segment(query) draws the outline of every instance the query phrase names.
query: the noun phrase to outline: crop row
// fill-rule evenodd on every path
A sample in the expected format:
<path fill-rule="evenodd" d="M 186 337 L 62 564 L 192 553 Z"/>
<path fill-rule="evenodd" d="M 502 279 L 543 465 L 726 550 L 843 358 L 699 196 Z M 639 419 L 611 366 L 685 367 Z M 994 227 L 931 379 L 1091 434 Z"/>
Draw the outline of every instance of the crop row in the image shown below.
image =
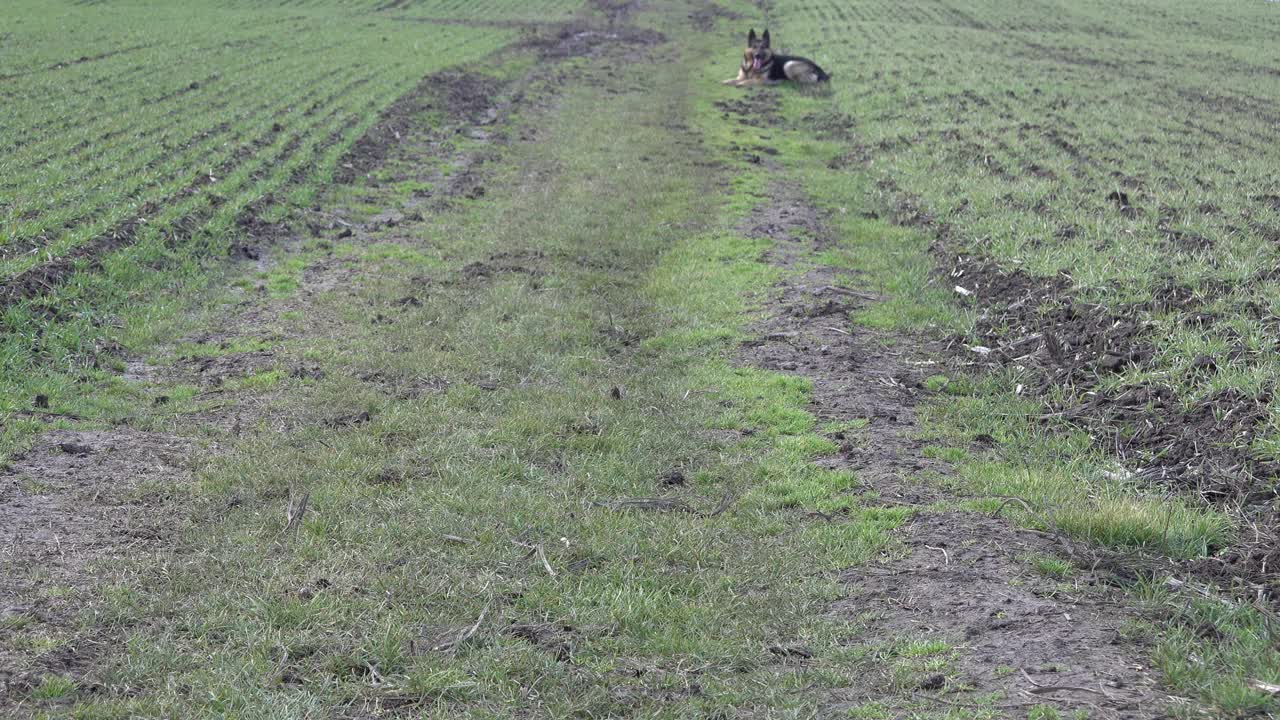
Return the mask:
<path fill-rule="evenodd" d="M 1280 217 L 1275 211 L 1280 179 L 1274 171 L 1276 128 L 1280 120 L 1280 73 L 1262 71 L 1280 60 L 1261 23 L 1248 33 L 1226 8 L 1258 14 L 1258 8 L 1214 2 L 1194 12 L 1163 13 L 1158 3 L 1076 4 L 1051 13 L 1022 4 L 974 3 L 959 17 L 952 3 L 922 1 L 845 3 L 825 0 L 795 2 L 776 34 L 794 50 L 812 54 L 836 74 L 834 107 L 858 121 L 857 138 L 876 159 L 877 172 L 915 196 L 936 216 L 943 216 L 965 244 L 1043 275 L 1070 272 L 1078 287 L 1115 299 L 1117 289 L 1145 294 L 1146 286 L 1170 275 L 1193 288 L 1207 280 L 1240 281 L 1270 270 L 1276 264 Z M 1010 32 L 1034 18 L 1054 17 L 1053 27 Z M 1171 242 L 1191 237 L 1205 239 L 1171 248 Z M 1112 28 L 1105 36 L 1094 31 L 1101 24 Z"/>
<path fill-rule="evenodd" d="M 9 279 L 42 262 L 71 253 L 145 212 L 149 223 L 161 223 L 210 212 L 234 212 L 306 174 L 300 169 L 321 167 L 337 158 L 332 146 L 346 147 L 349 132 L 367 126 L 382 108 L 431 71 L 486 54 L 511 36 L 506 30 L 426 25 L 342 14 L 344 3 L 310 3 L 306 14 L 279 6 L 264 10 L 189 3 L 113 8 L 65 6 L 54 12 L 32 3 L 19 5 L 23 24 L 29 26 L 23 42 L 44 44 L 23 61 L 0 65 L 0 74 L 9 77 L 3 92 L 5 122 L 0 123 L 0 274 Z M 57 28 L 96 28 L 84 45 L 72 35 L 53 32 Z M 71 64 L 45 64 L 51 57 L 82 57 Z M 152 44 L 138 44 L 139 28 L 149 28 Z M 119 52 L 110 52 L 112 29 Z"/>
<path fill-rule="evenodd" d="M 289 0 L 276 4 L 291 10 L 321 10 L 325 12 L 340 11 L 356 14 L 374 12 L 401 17 L 427 17 L 445 19 L 492 21 L 554 21 L 566 19 L 584 4 L 578 0 L 541 0 L 534 2 L 519 0 Z M 228 7 L 254 7 L 259 4 L 251 0 L 219 0 L 218 5 Z"/>

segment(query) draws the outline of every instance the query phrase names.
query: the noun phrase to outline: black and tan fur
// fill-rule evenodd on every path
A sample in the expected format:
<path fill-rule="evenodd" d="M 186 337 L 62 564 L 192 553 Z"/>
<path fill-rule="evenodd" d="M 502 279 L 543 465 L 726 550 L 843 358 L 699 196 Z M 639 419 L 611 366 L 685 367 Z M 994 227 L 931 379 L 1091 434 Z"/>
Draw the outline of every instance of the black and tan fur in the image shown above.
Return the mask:
<path fill-rule="evenodd" d="M 722 81 L 726 84 L 740 86 L 776 84 L 787 81 L 803 84 L 813 84 L 828 81 L 830 76 L 813 61 L 803 57 L 775 54 L 770 47 L 770 35 L 767 28 L 759 38 L 752 28 L 748 35 L 747 44 L 737 77 Z"/>

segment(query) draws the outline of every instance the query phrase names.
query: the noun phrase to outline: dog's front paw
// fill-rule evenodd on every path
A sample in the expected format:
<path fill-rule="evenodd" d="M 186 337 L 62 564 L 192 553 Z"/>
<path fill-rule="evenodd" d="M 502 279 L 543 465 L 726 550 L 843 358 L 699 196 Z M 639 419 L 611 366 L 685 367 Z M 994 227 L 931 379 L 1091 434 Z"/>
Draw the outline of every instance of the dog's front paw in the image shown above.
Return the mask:
<path fill-rule="evenodd" d="M 735 85 L 739 82 L 737 78 L 731 78 L 723 81 L 722 80 L 722 84 L 729 85 Z"/>

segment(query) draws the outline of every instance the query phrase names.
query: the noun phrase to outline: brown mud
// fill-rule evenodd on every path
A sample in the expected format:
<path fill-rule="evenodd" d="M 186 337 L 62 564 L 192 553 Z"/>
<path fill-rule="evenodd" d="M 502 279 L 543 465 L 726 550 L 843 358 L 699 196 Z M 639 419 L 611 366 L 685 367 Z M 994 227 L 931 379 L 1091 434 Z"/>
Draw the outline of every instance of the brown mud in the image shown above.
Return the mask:
<path fill-rule="evenodd" d="M 812 265 L 807 256 L 828 244 L 824 224 L 816 209 L 803 200 L 798 187 L 774 186 L 772 201 L 754 211 L 742 229 L 748 237 L 768 238 L 775 243 L 766 259 L 793 276 L 779 286 L 771 317 L 753 328 L 759 337 L 744 344 L 740 354 L 745 364 L 809 378 L 813 382 L 812 413 L 822 422 L 865 420 L 868 424 L 861 430 L 833 437 L 841 446 L 840 456 L 823 460 L 822 465 L 854 470 L 865 492 L 875 493 L 885 502 L 927 503 L 937 499 L 936 493 L 918 482 L 908 480 L 907 475 L 941 470 L 937 464 L 921 456 L 923 443 L 913 438 L 915 393 L 929 365 L 928 344 L 918 339 L 902 346 L 915 348 L 916 357 L 907 357 L 868 331 L 847 328 L 849 314 L 876 297 L 848 288 L 849 273 L 829 267 Z"/>
<path fill-rule="evenodd" d="M 1042 533 L 1012 527 L 1003 520 L 967 513 L 920 514 L 901 530 L 908 555 L 888 566 L 848 570 L 841 578 L 853 592 L 830 609 L 836 617 L 861 622 L 865 630 L 851 642 L 888 637 L 900 639 L 944 638 L 954 644 L 958 657 L 953 675 L 924 674 L 909 691 L 909 706 L 939 710 L 954 706 L 981 708 L 965 698 L 1000 692 L 1005 699 L 994 705 L 1010 717 L 1025 717 L 1029 707 L 1048 705 L 1063 711 L 1088 711 L 1091 718 L 1162 718 L 1167 701 L 1143 658 L 1144 648 L 1122 634 L 1123 624 L 1135 616 L 1122 597 L 1112 599 L 1089 582 L 1066 586 L 1036 574 L 1022 557 L 1061 553 L 1060 543 Z M 895 679 L 887 674 L 870 677 L 865 686 L 843 693 L 836 705 L 845 707 L 895 696 Z"/>
<path fill-rule="evenodd" d="M 933 228 L 938 233 L 939 281 L 958 288 L 956 301 L 972 305 L 979 313 L 972 335 L 955 338 L 952 346 L 963 358 L 989 368 L 1015 366 L 1030 372 L 1029 393 L 1046 401 L 1046 411 L 1039 421 L 1047 427 L 1063 422 L 1088 431 L 1098 447 L 1115 455 L 1142 482 L 1192 494 L 1237 516 L 1252 529 L 1218 555 L 1188 565 L 1200 575 L 1255 594 L 1260 590 L 1272 598 L 1280 596 L 1280 516 L 1274 508 L 1280 480 L 1280 463 L 1255 455 L 1252 442 L 1267 432 L 1274 392 L 1268 388 L 1251 395 L 1228 387 L 1188 403 L 1165 385 L 1147 381 L 1114 386 L 1107 379 L 1127 369 L 1154 369 L 1159 338 L 1148 318 L 1153 314 L 1177 313 L 1201 328 L 1212 326 L 1218 319 L 1203 308 L 1227 287 L 1194 290 L 1168 282 L 1155 287 L 1150 302 L 1109 307 L 1080 299 L 1066 277 L 1034 277 L 1022 271 L 1004 269 L 988 258 L 955 253 L 945 225 L 914 209 L 910 201 L 897 206 L 913 208 L 895 217 L 902 222 Z M 1242 347 L 1223 357 L 1196 356 L 1188 369 L 1191 381 L 1207 381 L 1221 365 L 1248 355 Z"/>

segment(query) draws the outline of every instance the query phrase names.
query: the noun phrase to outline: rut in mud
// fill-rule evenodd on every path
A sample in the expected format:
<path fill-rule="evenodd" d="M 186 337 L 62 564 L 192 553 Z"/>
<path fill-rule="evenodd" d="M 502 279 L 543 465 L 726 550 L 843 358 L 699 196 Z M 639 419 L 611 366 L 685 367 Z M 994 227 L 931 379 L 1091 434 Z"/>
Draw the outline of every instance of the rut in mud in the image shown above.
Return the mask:
<path fill-rule="evenodd" d="M 1228 547 L 1211 547 L 1204 558 L 1180 563 L 1140 560 L 1139 564 L 1172 567 L 1249 596 L 1262 596 L 1274 603 L 1280 591 L 1280 536 L 1275 530 L 1279 516 L 1275 508 L 1280 462 L 1256 449 L 1270 433 L 1275 389 L 1268 380 L 1255 390 L 1222 386 L 1189 403 L 1176 384 L 1204 384 L 1231 364 L 1248 364 L 1260 357 L 1235 331 L 1225 331 L 1231 342 L 1225 354 L 1196 353 L 1184 368 L 1172 373 L 1160 364 L 1160 333 L 1151 317 L 1170 314 L 1205 333 L 1222 332 L 1220 325 L 1228 319 L 1213 312 L 1214 303 L 1237 289 L 1221 282 L 1194 289 L 1165 278 L 1154 288 L 1148 301 L 1110 306 L 1081 299 L 1066 276 L 1035 277 L 1022 270 L 1002 267 L 989 258 L 960 251 L 947 221 L 934 218 L 889 181 L 883 188 L 897 195 L 890 217 L 895 223 L 923 228 L 936 235 L 937 282 L 957 288 L 957 301 L 974 307 L 979 314 L 971 335 L 952 338 L 950 355 L 970 364 L 976 359 L 987 369 L 1016 368 L 1028 374 L 1028 393 L 1045 401 L 1045 412 L 1038 422 L 1052 433 L 1063 423 L 1086 430 L 1099 448 L 1114 455 L 1136 482 L 1192 495 L 1236 518 L 1247 531 L 1235 535 Z M 1116 383 L 1114 377 L 1132 369 L 1150 374 L 1137 382 Z M 1253 322 L 1270 323 L 1269 312 L 1254 303 L 1248 313 Z M 1061 239 L 1069 239 L 1073 231 L 1065 229 Z"/>
<path fill-rule="evenodd" d="M 1232 377 L 1259 372 L 1270 361 L 1272 342 L 1249 337 L 1238 326 L 1274 327 L 1274 312 L 1253 298 L 1274 280 L 1275 269 L 1260 268 L 1235 282 L 1214 277 L 1193 281 L 1177 279 L 1169 267 L 1082 292 L 1066 268 L 1055 275 L 1034 275 L 960 235 L 972 212 L 964 198 L 947 213 L 932 208 L 889 176 L 877 182 L 886 220 L 918 230 L 931 237 L 937 285 L 955 289 L 955 302 L 976 315 L 973 330 L 952 338 L 951 356 L 989 370 L 1017 370 L 1025 379 L 1025 392 L 1045 405 L 1039 422 L 1049 434 L 1081 429 L 1141 487 L 1194 497 L 1229 516 L 1242 528 L 1225 547 L 1210 547 L 1204 558 L 1180 563 L 1155 562 L 1230 589 L 1245 597 L 1262 597 L 1274 603 L 1280 595 L 1280 540 L 1276 503 L 1280 464 L 1265 448 L 1273 431 L 1274 380 L 1240 384 Z M 1105 201 L 1100 212 L 1118 217 L 1157 236 L 1155 242 L 1176 259 L 1203 258 L 1204 267 L 1215 268 L 1220 264 L 1222 237 L 1181 228 L 1179 217 L 1220 217 L 1223 211 L 1210 201 L 1182 208 L 1158 202 L 1142 180 L 1115 171 L 1116 189 L 1092 187 L 1087 201 Z M 1064 220 L 1037 243 L 1064 247 L 1078 241 L 1089 230 Z M 1215 340 L 1208 348 L 1172 352 L 1169 338 L 1184 332 Z M 832 167 L 870 163 L 882 155 L 864 148 L 831 159 Z M 1032 163 L 1019 173 L 996 169 L 1007 180 L 1054 177 L 1052 172 Z M 1098 162 L 1050 129 L 1044 133 L 1075 160 Z M 985 163 L 991 158 L 985 150 L 972 149 L 972 163 Z M 1267 194 L 1250 194 L 1248 199 L 1274 210 Z M 1275 232 L 1254 222 L 1251 229 L 1267 238 Z M 1111 302 L 1107 295 L 1142 299 Z"/>
<path fill-rule="evenodd" d="M 998 690 L 1009 700 L 995 706 L 1013 716 L 1035 705 L 1087 711 L 1100 718 L 1163 718 L 1164 699 L 1138 645 L 1122 636 L 1123 623 L 1136 616 L 1121 597 L 1086 576 L 1072 592 L 1031 570 L 1028 557 L 1071 554 L 1075 549 L 1068 540 L 973 513 L 932 510 L 928 504 L 957 500 L 925 478 L 947 474 L 946 464 L 924 457 L 917 435 L 913 407 L 940 347 L 921 338 L 888 335 L 846 322 L 850 313 L 878 298 L 858 289 L 858 277 L 812 260 L 830 242 L 821 213 L 805 200 L 802 187 L 778 183 L 770 189 L 771 200 L 758 207 L 742 229 L 748 234 L 774 241 L 767 259 L 787 272 L 769 307 L 769 318 L 754 328 L 757 337 L 741 350 L 742 363 L 809 378 L 813 383 L 811 412 L 822 421 L 867 421 L 866 427 L 830 438 L 840 444 L 839 454 L 819 460 L 824 467 L 851 469 L 870 503 L 914 506 L 919 511 L 899 532 L 905 558 L 848 570 L 840 576 L 849 595 L 828 608 L 833 617 L 859 623 L 863 629 L 847 642 L 881 648 L 904 640 L 941 639 L 956 648 L 955 675 L 929 674 L 903 689 L 885 664 L 871 667 L 864 684 L 832 694 L 823 714 L 834 716 L 869 702 L 885 703 L 901 712 L 922 708 L 983 707 L 972 700 Z"/>

